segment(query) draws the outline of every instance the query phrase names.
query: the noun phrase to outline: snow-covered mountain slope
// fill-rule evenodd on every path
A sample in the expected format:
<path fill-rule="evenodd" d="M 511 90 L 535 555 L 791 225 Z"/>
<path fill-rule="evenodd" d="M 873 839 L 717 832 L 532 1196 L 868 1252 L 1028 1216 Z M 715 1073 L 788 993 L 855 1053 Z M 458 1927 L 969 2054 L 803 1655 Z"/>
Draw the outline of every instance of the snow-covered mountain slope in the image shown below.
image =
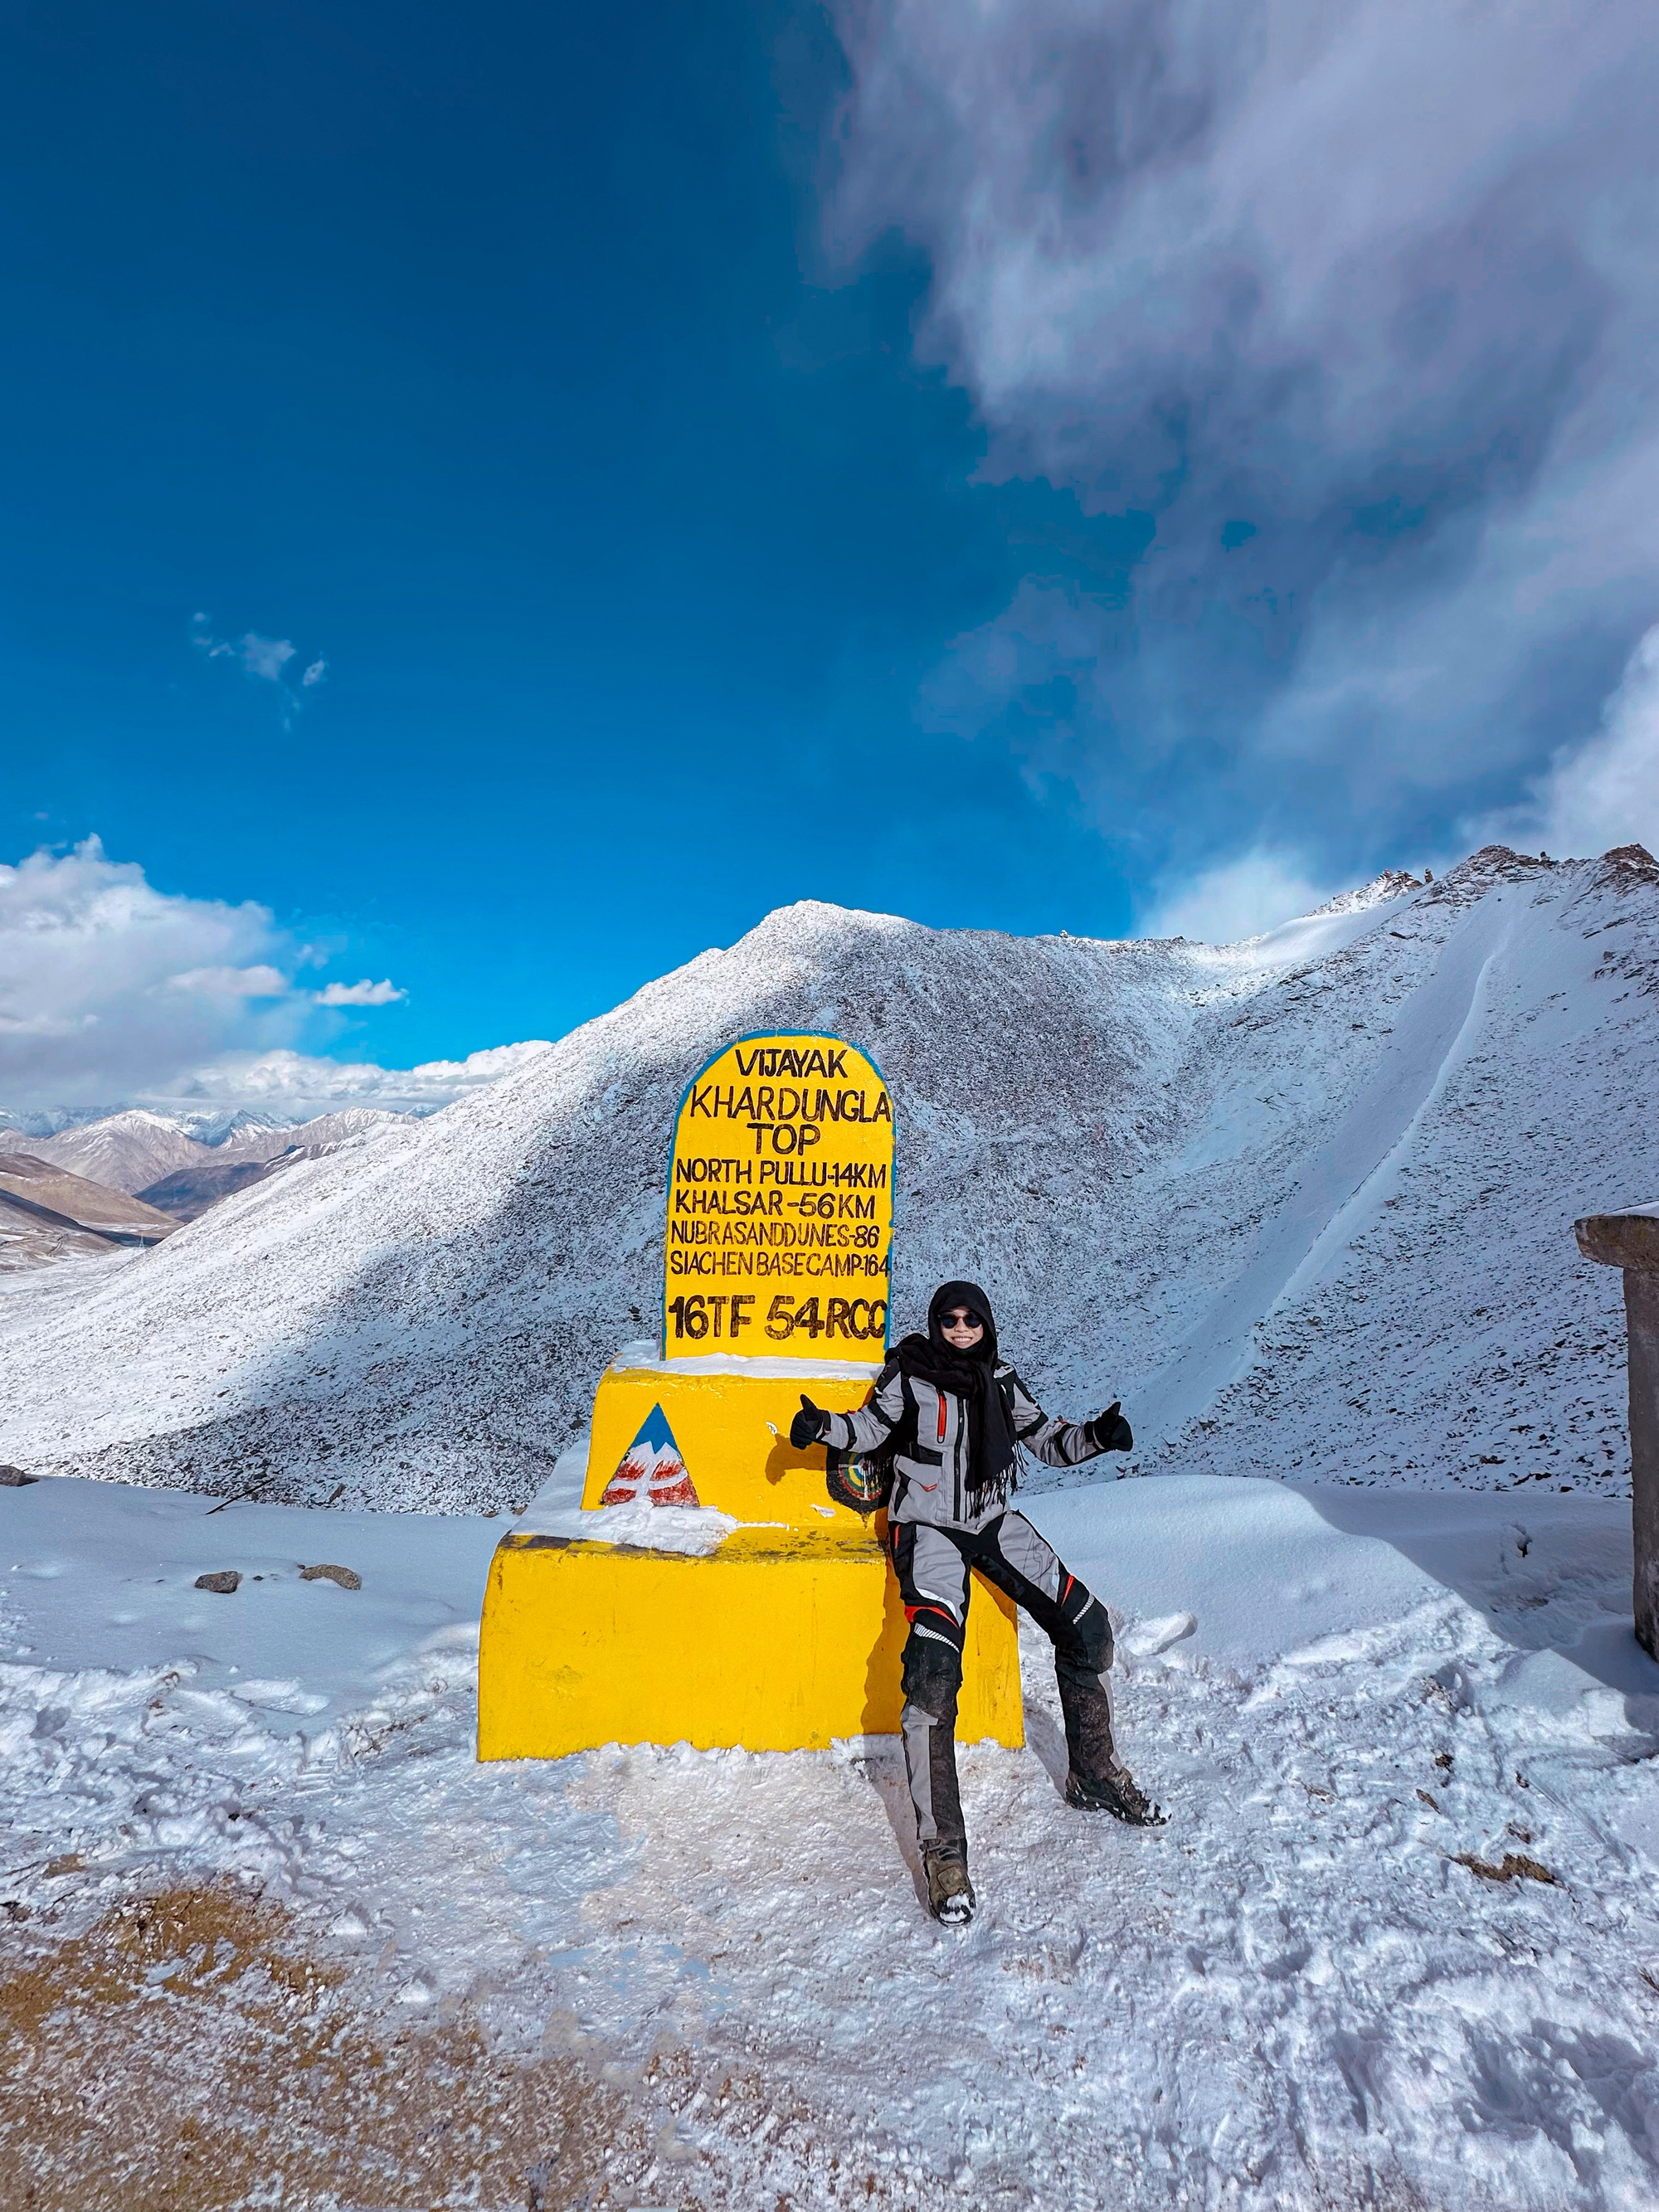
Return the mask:
<path fill-rule="evenodd" d="M 177 1119 L 141 1109 L 125 1109 L 52 1135 L 20 1139 L 14 1146 L 112 1188 L 136 1194 L 179 1171 L 272 1159 L 295 1146 L 315 1153 L 410 1117 L 386 1109 L 358 1107 L 333 1112 L 292 1125 L 242 1115 L 210 1141 Z"/>
<path fill-rule="evenodd" d="M 295 1147 L 315 1156 L 356 1139 L 406 1123 L 419 1117 L 386 1109 L 357 1106 L 336 1110 L 291 1124 L 240 1127 L 208 1147 L 216 1158 L 269 1160 Z"/>
<path fill-rule="evenodd" d="M 896 1318 L 908 1326 L 937 1279 L 967 1273 L 993 1291 L 1008 1348 L 1054 1406 L 1080 1413 L 1121 1393 L 1142 1440 L 1132 1466 L 1488 1486 L 1534 1474 L 1609 1489 L 1623 1477 L 1619 1282 L 1577 1255 L 1571 1220 L 1659 1190 L 1652 1103 L 1659 1091 L 1659 870 L 1639 851 L 1556 866 L 1488 848 L 1433 884 L 1400 879 L 1243 946 L 1006 938 L 806 904 L 777 912 L 730 951 L 706 953 L 481 1094 L 233 1197 L 152 1254 L 48 1280 L 0 1305 L 0 1347 L 13 1388 L 0 1409 L 0 1459 L 192 1486 L 390 1504 L 487 1505 L 527 1498 L 586 1415 L 594 1380 L 620 1342 L 656 1322 L 666 1136 L 684 1082 L 720 1044 L 766 1028 L 826 1028 L 867 1045 L 895 1091 L 899 1133 Z"/>
<path fill-rule="evenodd" d="M 1138 1302 L 1163 1297 L 1176 1340 L 1142 1390 L 1146 1426 L 1165 1440 L 1152 1465 L 1407 1484 L 1627 1481 L 1621 1285 L 1617 1273 L 1581 1261 L 1569 1231 L 1575 1215 L 1644 1200 L 1659 1183 L 1659 870 L 1639 848 L 1603 860 L 1551 866 L 1486 851 L 1390 912 L 1381 929 L 1340 957 L 1294 971 L 1194 1041 L 1193 1091 L 1210 1103 L 1158 1178 L 1167 1251 L 1186 1256 Z"/>
<path fill-rule="evenodd" d="M 204 1164 L 179 1168 L 136 1194 L 141 1200 L 182 1223 L 195 1219 L 227 1197 L 251 1187 L 278 1171 L 290 1155 L 282 1154 L 274 1162 L 247 1158 L 221 1160 L 210 1157 Z M 305 1156 L 295 1150 L 291 1157 L 295 1161 Z"/>

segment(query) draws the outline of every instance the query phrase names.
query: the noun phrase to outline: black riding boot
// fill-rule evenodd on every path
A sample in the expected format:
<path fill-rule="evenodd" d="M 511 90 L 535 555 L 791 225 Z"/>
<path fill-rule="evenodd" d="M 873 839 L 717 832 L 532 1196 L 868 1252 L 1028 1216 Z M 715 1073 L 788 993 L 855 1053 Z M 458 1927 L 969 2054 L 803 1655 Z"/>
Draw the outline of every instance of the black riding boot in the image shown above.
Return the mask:
<path fill-rule="evenodd" d="M 923 1860 L 930 1909 L 935 1917 L 946 1926 L 964 1926 L 973 1920 L 976 1900 L 968 1874 L 964 1846 L 924 1845 Z"/>
<path fill-rule="evenodd" d="M 1167 1817 L 1146 1797 L 1115 1754 L 1109 1697 L 1100 1675 L 1061 1665 L 1056 1668 L 1069 1756 L 1069 1768 L 1065 1791 L 1066 1802 L 1080 1811 L 1104 1810 L 1129 1825 L 1146 1826 L 1162 1825 Z"/>
<path fill-rule="evenodd" d="M 975 1901 L 967 1871 L 967 1846 L 956 1760 L 955 1729 L 961 1662 L 950 1648 L 915 1638 L 906 1652 L 902 1733 L 908 1776 L 927 1885 L 930 1911 L 944 1923 L 962 1925 L 972 1919 Z"/>

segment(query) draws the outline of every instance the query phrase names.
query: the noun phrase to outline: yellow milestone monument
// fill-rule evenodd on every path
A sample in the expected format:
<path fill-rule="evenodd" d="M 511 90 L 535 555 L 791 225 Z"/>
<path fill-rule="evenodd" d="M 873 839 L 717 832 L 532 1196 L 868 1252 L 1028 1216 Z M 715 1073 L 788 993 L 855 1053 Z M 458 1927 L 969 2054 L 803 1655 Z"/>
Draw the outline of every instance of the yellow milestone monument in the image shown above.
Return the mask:
<path fill-rule="evenodd" d="M 691 1081 L 677 1116 L 669 1167 L 662 1334 L 654 1357 L 621 1356 L 599 1382 L 581 1506 L 631 1508 L 595 1522 L 596 1534 L 538 1530 L 536 1507 L 499 1544 L 490 1570 L 480 1633 L 479 1758 L 553 1757 L 613 1741 L 781 1750 L 826 1748 L 835 1738 L 898 1732 L 903 1614 L 886 1558 L 884 1513 L 866 1516 L 826 1487 L 824 1448 L 792 1449 L 787 1437 L 804 1389 L 821 1406 L 847 1411 L 866 1400 L 888 1345 L 893 1146 L 892 1103 L 878 1069 L 858 1048 L 827 1036 L 785 1034 L 745 1038 L 724 1048 Z M 982 1583 L 969 1617 L 958 1732 L 1016 1747 L 1024 1741 L 1013 1607 Z M 738 1523 L 702 1554 L 655 1546 L 653 1517 L 719 1532 L 726 1524 L 686 1509 L 712 1509 Z M 629 1540 L 605 1540 L 604 1529 L 625 1518 Z"/>

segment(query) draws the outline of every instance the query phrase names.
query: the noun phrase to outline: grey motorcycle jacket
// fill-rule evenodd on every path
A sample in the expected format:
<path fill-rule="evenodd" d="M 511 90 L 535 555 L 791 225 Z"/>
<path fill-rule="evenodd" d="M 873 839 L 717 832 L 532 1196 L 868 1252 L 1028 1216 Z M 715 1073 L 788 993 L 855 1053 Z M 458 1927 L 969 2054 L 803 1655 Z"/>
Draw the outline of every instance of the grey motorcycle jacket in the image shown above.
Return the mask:
<path fill-rule="evenodd" d="M 1006 1510 L 1016 1470 L 969 1506 L 968 1412 L 962 1397 L 918 1377 L 906 1377 L 896 1359 L 889 1361 L 878 1377 L 871 1398 L 863 1408 L 828 1415 L 823 1440 L 838 1451 L 874 1452 L 893 1441 L 895 1480 L 888 1510 L 890 1521 L 977 1530 Z M 1097 1455 L 1099 1449 L 1086 1435 L 1085 1425 L 1045 1415 L 1011 1364 L 999 1363 L 995 1373 L 1018 1443 L 1051 1467 L 1073 1467 Z"/>

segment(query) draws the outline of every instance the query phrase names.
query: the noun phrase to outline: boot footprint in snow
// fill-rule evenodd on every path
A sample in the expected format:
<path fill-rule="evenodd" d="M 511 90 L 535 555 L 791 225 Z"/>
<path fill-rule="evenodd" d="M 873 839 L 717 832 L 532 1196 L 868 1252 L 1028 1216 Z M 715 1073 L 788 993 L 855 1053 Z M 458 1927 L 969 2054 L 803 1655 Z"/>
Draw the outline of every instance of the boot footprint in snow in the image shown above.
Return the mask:
<path fill-rule="evenodd" d="M 964 1858 L 955 1856 L 929 1852 L 924 1855 L 924 1869 L 927 1885 L 929 1905 L 934 1917 L 945 1925 L 964 1927 L 973 1920 L 976 1903 Z"/>
<path fill-rule="evenodd" d="M 1068 1771 L 1064 1794 L 1067 1804 L 1082 1811 L 1104 1811 L 1131 1826 L 1151 1827 L 1167 1824 L 1168 1816 L 1143 1794 L 1126 1769 L 1119 1766 L 1108 1774 L 1085 1779 L 1073 1770 Z"/>

